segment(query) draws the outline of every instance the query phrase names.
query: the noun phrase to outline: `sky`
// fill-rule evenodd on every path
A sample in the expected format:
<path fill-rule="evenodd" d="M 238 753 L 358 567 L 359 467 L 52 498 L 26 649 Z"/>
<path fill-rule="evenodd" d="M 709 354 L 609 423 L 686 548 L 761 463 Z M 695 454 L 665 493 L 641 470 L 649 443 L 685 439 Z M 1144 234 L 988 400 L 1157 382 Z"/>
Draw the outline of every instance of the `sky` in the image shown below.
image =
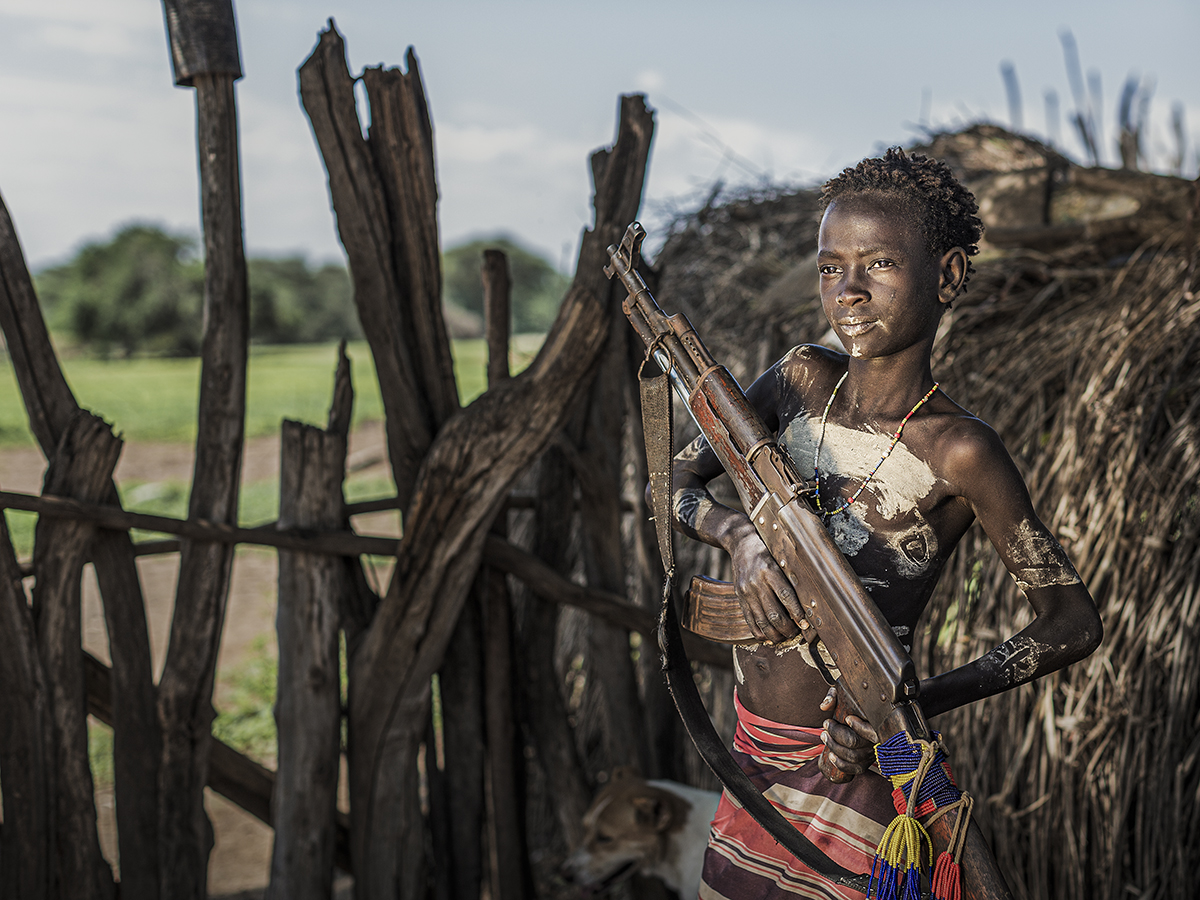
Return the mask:
<path fill-rule="evenodd" d="M 506 232 L 568 272 L 591 214 L 588 156 L 614 139 L 618 97 L 643 92 L 656 112 L 656 127 L 642 216 L 655 238 L 675 211 L 697 206 L 718 181 L 728 187 L 814 184 L 891 144 L 912 144 L 926 128 L 954 128 L 981 119 L 1010 124 L 1001 64 L 1011 63 L 1020 86 L 1023 126 L 1036 136 L 1055 137 L 1045 112 L 1045 92 L 1057 93 L 1062 119 L 1074 109 L 1060 37 L 1063 28 L 1073 33 L 1084 71 L 1100 79 L 1104 163 L 1117 164 L 1113 131 L 1120 88 L 1130 74 L 1154 84 L 1149 149 L 1159 168 L 1175 148 L 1169 125 L 1173 103 L 1184 109 L 1188 146 L 1184 173 L 1195 178 L 1200 131 L 1200 6 L 1195 0 L 942 2 L 902 3 L 716 2 L 469 0 L 407 3 L 385 0 L 242 0 L 235 2 L 244 77 L 237 83 L 246 245 L 251 256 L 304 255 L 314 262 L 344 260 L 330 206 L 325 173 L 298 97 L 296 73 L 331 16 L 346 41 L 352 74 L 372 65 L 401 66 L 411 44 L 419 60 L 434 122 L 443 246 Z M 64 261 L 87 242 L 107 240 L 124 224 L 147 221 L 187 235 L 199 234 L 194 91 L 174 86 L 159 0 L 0 0 L 0 187 L 33 270 Z M 1076 159 L 1082 148 L 1064 123 L 1056 143 Z"/>

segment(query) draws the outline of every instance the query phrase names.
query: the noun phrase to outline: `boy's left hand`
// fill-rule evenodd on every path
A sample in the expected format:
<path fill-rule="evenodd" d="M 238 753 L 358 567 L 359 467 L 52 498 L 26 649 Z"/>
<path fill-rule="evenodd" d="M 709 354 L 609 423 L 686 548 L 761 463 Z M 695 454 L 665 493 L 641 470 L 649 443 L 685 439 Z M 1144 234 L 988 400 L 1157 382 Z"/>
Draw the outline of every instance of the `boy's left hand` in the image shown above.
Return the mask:
<path fill-rule="evenodd" d="M 832 716 L 823 723 L 822 740 L 826 746 L 819 759 L 820 770 L 832 780 L 839 782 L 847 780 L 846 776 L 860 775 L 876 762 L 875 746 L 879 741 L 877 733 L 871 725 L 860 717 L 852 715 L 846 716 L 844 722 L 839 722 L 836 717 L 837 697 L 837 688 L 832 686 L 821 704 L 821 709 Z"/>

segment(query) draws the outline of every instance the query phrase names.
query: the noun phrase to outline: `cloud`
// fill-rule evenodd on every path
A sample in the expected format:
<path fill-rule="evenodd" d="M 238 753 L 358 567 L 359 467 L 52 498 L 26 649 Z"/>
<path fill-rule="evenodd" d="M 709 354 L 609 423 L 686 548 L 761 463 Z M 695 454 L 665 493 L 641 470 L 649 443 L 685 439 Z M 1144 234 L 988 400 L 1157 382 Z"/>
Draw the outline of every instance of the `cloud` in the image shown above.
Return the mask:
<path fill-rule="evenodd" d="M 634 79 L 636 90 L 650 94 L 654 94 L 663 90 L 666 84 L 666 80 L 662 73 L 656 70 L 644 70 L 636 75 Z"/>
<path fill-rule="evenodd" d="M 827 152 L 822 142 L 807 132 L 784 126 L 777 127 L 739 117 L 694 114 L 665 102 L 659 114 L 652 166 L 654 194 L 686 193 L 719 181 L 739 185 L 760 183 L 765 180 L 787 183 L 811 180 L 820 172 Z"/>
<path fill-rule="evenodd" d="M 30 261 L 37 266 L 62 255 L 67 245 L 108 235 L 116 223 L 132 219 L 155 220 L 196 232 L 197 204 L 193 101 L 169 86 L 146 92 L 132 105 L 102 81 L 74 84 L 8 77 L 0 94 L 0 119 L 20 122 L 20 129 L 0 133 L 0 172 L 6 173 L 1 189 L 22 234 Z"/>
<path fill-rule="evenodd" d="M 149 13 L 147 3 L 134 0 L 106 0 L 102 3 L 91 0 L 6 0 L 3 17 L 5 21 L 4 30 L 18 41 L 50 51 L 61 50 L 93 57 L 105 57 L 115 60 L 144 55 L 156 49 L 160 57 L 166 48 L 165 29 L 161 8 Z"/>
<path fill-rule="evenodd" d="M 565 244 L 573 246 L 582 228 L 591 223 L 591 190 L 588 159 L 596 144 L 581 138 L 553 134 L 530 122 L 515 122 L 505 125 L 485 125 L 474 122 L 445 121 L 435 129 L 443 236 L 448 245 L 473 235 L 502 232 L 517 233 L 559 264 Z"/>

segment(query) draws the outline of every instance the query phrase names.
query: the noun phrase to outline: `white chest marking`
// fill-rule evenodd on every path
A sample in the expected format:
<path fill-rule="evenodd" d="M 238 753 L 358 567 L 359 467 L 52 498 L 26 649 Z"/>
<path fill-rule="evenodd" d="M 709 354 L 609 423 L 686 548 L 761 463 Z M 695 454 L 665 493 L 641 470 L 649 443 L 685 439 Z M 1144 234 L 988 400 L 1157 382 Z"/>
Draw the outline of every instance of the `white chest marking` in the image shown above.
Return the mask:
<path fill-rule="evenodd" d="M 937 553 L 938 543 L 933 530 L 919 513 L 921 502 L 934 490 L 936 478 L 929 464 L 915 456 L 902 441 L 896 445 L 864 490 L 873 497 L 876 513 L 885 520 L 916 516 L 916 524 L 888 536 L 887 543 L 895 553 L 898 573 L 903 577 L 916 577 L 923 573 Z M 888 449 L 892 435 L 874 431 L 862 431 L 827 422 L 817 465 L 823 477 L 833 474 L 861 481 L 865 481 Z M 853 557 L 866 545 L 873 531 L 864 516 L 865 506 L 857 504 L 831 518 L 828 529 L 835 543 L 846 556 Z M 819 416 L 793 418 L 780 436 L 794 461 L 808 473 L 819 440 L 821 426 Z"/>

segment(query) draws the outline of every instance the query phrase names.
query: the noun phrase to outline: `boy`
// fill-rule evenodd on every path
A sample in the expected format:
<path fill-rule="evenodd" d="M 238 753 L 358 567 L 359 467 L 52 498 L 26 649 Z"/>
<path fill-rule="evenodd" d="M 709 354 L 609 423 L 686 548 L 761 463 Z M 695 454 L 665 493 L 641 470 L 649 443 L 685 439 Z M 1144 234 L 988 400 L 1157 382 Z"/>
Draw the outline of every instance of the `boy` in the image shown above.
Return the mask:
<path fill-rule="evenodd" d="M 982 228 L 974 198 L 943 163 L 894 149 L 845 171 L 823 187 L 818 262 L 823 309 L 847 354 L 811 345 L 795 348 L 750 386 L 748 397 L 802 472 L 813 471 L 826 528 L 906 647 L 951 552 L 976 518 L 1036 613 L 1030 625 L 978 660 L 921 681 L 921 707 L 929 717 L 1017 686 L 1082 659 L 1099 645 L 1102 627 L 1094 603 L 1063 550 L 1032 509 L 1027 488 L 995 431 L 952 401 L 931 376 L 930 357 L 940 318 L 968 281 Z M 862 720 L 835 721 L 836 691 L 829 691 L 798 631 L 801 615 L 795 593 L 744 514 L 714 502 L 704 485 L 723 470 L 701 438 L 676 456 L 673 474 L 675 524 L 686 534 L 727 550 L 744 615 L 758 642 L 734 648 L 739 723 L 733 753 L 747 772 L 824 851 L 850 869 L 867 872 L 886 824 L 895 816 L 890 783 L 871 770 L 877 734 Z M 831 885 L 779 849 L 726 795 L 713 822 L 701 898 L 862 896 Z M 854 779 L 837 785 L 827 777 L 834 766 Z"/>

